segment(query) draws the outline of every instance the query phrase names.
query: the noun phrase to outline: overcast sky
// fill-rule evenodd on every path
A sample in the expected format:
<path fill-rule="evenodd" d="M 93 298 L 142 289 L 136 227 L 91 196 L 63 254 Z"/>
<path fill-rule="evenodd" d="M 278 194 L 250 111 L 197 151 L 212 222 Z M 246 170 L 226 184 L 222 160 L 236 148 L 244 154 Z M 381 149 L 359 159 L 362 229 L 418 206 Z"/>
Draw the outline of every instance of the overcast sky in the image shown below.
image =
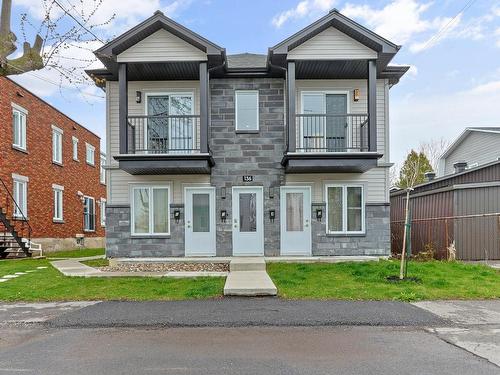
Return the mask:
<path fill-rule="evenodd" d="M 409 149 L 418 147 L 420 143 L 443 137 L 453 139 L 467 126 L 500 126 L 500 1 L 488 0 L 443 0 L 435 1 L 397 0 L 387 1 L 285 0 L 275 1 L 265 0 L 239 1 L 231 0 L 140 0 L 140 7 L 137 0 L 103 0 L 103 5 L 94 18 L 96 24 L 102 22 L 116 13 L 114 20 L 109 24 L 95 31 L 107 39 L 117 35 L 151 15 L 157 9 L 210 40 L 226 48 L 228 54 L 244 52 L 267 53 L 268 48 L 322 16 L 334 7 L 362 24 L 403 47 L 392 63 L 412 65 L 411 70 L 399 84 L 391 89 L 390 101 L 391 155 L 392 162 L 400 163 Z M 64 82 L 62 90 L 54 83 L 60 81 L 56 71 L 42 70 L 13 78 L 80 123 L 99 134 L 105 140 L 105 102 L 102 91 L 90 85 L 77 87 Z M 14 0 L 12 28 L 18 35 L 18 40 L 23 41 L 19 28 L 21 13 L 27 12 L 35 25 L 43 13 L 41 8 L 42 0 Z M 87 59 L 93 57 L 86 49 L 71 50 L 70 55 Z M 80 0 L 60 0 L 61 4 L 69 9 L 71 3 L 79 5 Z M 82 0 L 90 9 L 95 0 Z M 63 63 L 71 64 L 69 59 Z"/>

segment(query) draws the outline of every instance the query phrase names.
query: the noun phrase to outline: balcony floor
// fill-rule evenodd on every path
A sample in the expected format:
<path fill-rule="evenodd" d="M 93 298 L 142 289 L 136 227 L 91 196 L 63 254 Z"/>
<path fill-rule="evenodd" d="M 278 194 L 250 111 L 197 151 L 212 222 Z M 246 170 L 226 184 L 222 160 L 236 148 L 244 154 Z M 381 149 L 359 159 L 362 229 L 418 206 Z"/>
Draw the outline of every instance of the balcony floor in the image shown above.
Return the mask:
<path fill-rule="evenodd" d="M 211 168 L 215 164 L 211 155 L 207 153 L 196 153 L 192 154 L 125 154 L 114 156 L 119 163 L 119 168 L 133 175 L 151 175 L 174 174 L 211 174 Z"/>
<path fill-rule="evenodd" d="M 365 172 L 377 166 L 377 160 L 383 155 L 376 152 L 326 152 L 322 153 L 304 152 L 290 152 L 285 154 L 281 162 L 284 167 L 286 173 L 360 173 Z"/>

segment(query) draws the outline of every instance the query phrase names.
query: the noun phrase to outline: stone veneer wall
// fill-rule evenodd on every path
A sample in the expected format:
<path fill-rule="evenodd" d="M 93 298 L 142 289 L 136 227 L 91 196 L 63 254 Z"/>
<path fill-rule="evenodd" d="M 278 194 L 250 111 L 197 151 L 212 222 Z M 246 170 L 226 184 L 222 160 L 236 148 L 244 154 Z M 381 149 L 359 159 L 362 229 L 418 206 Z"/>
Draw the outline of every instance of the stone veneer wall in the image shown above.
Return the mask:
<path fill-rule="evenodd" d="M 279 233 L 280 227 L 279 216 L 279 186 L 284 183 L 284 171 L 280 163 L 285 149 L 284 112 L 284 79 L 259 79 L 214 79 L 210 81 L 211 113 L 210 146 L 215 162 L 211 176 L 211 185 L 216 187 L 217 237 L 217 256 L 224 256 L 232 255 L 232 199 L 231 191 L 233 186 L 264 186 L 264 241 L 265 255 L 279 255 Z M 259 90 L 259 133 L 237 133 L 235 127 L 235 90 Z M 227 222 L 222 223 L 219 218 L 221 210 L 226 210 L 228 214 Z M 269 218 L 269 210 L 276 210 L 276 219 L 272 223 Z M 244 183 L 242 176 L 251 175 L 255 179 L 250 183 Z M 226 196 L 224 200 L 221 195 L 221 187 L 226 187 Z M 274 199 L 269 198 L 270 187 L 274 192 Z"/>
<path fill-rule="evenodd" d="M 120 257 L 167 257 L 184 256 L 184 206 L 177 204 L 170 204 L 170 210 L 171 214 L 170 219 L 170 235 L 158 237 L 131 237 L 130 216 L 130 207 L 125 205 L 110 205 L 106 207 L 106 256 L 111 258 Z M 179 224 L 173 218 L 173 210 L 180 210 L 181 214 Z"/>

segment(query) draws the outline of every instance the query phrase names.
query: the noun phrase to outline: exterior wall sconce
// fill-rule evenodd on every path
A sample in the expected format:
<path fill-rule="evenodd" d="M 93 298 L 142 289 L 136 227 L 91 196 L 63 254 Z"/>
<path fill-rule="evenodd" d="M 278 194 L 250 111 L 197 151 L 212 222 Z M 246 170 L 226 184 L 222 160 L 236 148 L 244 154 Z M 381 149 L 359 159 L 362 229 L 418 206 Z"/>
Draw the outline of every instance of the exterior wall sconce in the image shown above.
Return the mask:
<path fill-rule="evenodd" d="M 269 218 L 271 222 L 274 222 L 275 218 L 275 210 L 270 210 L 269 213 Z"/>
<path fill-rule="evenodd" d="M 223 223 L 225 223 L 227 218 L 227 211 L 225 210 L 221 210 L 220 213 L 220 218 Z"/>
<path fill-rule="evenodd" d="M 321 222 L 323 215 L 323 210 L 321 209 L 317 209 L 316 212 L 316 219 Z"/>
<path fill-rule="evenodd" d="M 136 103 L 141 103 L 142 99 L 142 92 L 140 91 L 136 91 Z"/>
<path fill-rule="evenodd" d="M 84 203 L 85 199 L 84 195 L 80 190 L 79 192 L 78 190 L 77 195 L 79 198 L 82 204 Z"/>
<path fill-rule="evenodd" d="M 269 199 L 274 199 L 274 189 L 273 187 L 269 187 Z"/>
<path fill-rule="evenodd" d="M 180 210 L 174 210 L 174 218 L 176 223 L 178 224 L 180 220 L 180 216 L 181 216 Z"/>
<path fill-rule="evenodd" d="M 225 187 L 221 187 L 221 199 L 226 199 L 226 189 Z"/>
<path fill-rule="evenodd" d="M 358 89 L 354 89 L 353 94 L 353 98 L 354 102 L 358 102 L 360 98 L 360 90 Z"/>

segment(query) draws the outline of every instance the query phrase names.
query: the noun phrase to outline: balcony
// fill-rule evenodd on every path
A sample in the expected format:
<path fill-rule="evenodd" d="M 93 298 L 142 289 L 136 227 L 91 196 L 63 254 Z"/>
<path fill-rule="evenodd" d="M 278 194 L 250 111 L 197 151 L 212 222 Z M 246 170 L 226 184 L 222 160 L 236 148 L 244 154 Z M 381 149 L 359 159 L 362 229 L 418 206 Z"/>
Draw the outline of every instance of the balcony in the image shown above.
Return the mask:
<path fill-rule="evenodd" d="M 115 157 L 119 162 L 120 168 L 133 175 L 142 174 L 205 174 L 210 173 L 211 167 L 215 164 L 209 152 L 203 152 L 200 140 L 201 126 L 201 120 L 200 115 L 191 115 L 147 116 L 127 116 L 127 139 L 125 152 Z"/>
<path fill-rule="evenodd" d="M 376 152 L 370 151 L 370 143 L 369 114 L 295 114 L 295 131 L 291 134 L 295 135 L 295 140 L 289 137 L 288 146 L 288 151 L 282 159 L 282 164 L 288 173 L 313 173 L 336 172 L 364 172 L 376 166 L 377 160 L 381 155 Z"/>

